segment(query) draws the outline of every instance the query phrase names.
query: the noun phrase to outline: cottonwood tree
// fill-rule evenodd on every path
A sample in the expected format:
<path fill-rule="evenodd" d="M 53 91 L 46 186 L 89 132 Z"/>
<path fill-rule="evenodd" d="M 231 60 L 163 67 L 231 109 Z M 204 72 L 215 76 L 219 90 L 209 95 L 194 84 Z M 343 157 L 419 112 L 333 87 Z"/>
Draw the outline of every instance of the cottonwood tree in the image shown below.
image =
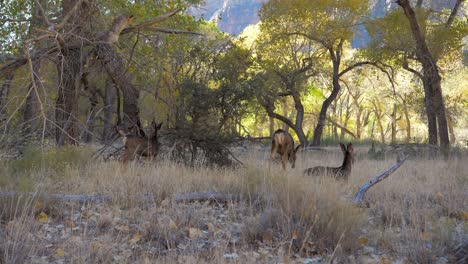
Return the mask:
<path fill-rule="evenodd" d="M 117 47 L 121 35 L 146 31 L 171 33 L 177 31 L 172 29 L 155 27 L 155 25 L 163 22 L 184 10 L 184 3 L 197 1 L 185 1 L 181 3 L 177 1 L 170 1 L 163 3 L 135 3 L 130 6 L 134 8 L 145 5 L 154 14 L 156 9 L 160 12 L 152 18 L 144 17 L 134 17 L 124 14 L 116 14 L 115 19 L 109 23 L 106 19 L 103 12 L 111 13 L 116 8 L 114 2 L 99 1 L 63 0 L 56 3 L 55 10 L 61 13 L 57 18 L 53 10 L 47 11 L 40 1 L 35 1 L 39 11 L 42 24 L 41 32 L 45 33 L 26 42 L 24 55 L 8 62 L 0 67 L 0 77 L 6 76 L 22 66 L 27 64 L 32 65 L 41 58 L 48 57 L 56 64 L 57 71 L 58 87 L 55 105 L 55 119 L 53 123 L 56 127 L 55 138 L 58 145 L 69 143 L 77 144 L 78 100 L 82 87 L 86 81 L 86 72 L 90 61 L 101 66 L 112 81 L 122 93 L 123 101 L 123 124 L 127 129 L 136 128 L 133 133 L 144 134 L 141 124 L 138 105 L 139 99 L 139 91 L 132 82 L 132 77 Z M 42 40 L 46 40 L 51 43 L 44 48 L 38 47 L 32 50 L 30 46 Z M 34 67 L 32 67 L 32 83 L 37 87 L 34 76 Z M 44 115 L 44 119 L 51 120 Z"/>
<path fill-rule="evenodd" d="M 313 145 L 320 145 L 329 107 L 336 98 L 341 90 L 340 78 L 357 67 L 365 65 L 378 65 L 374 62 L 366 61 L 357 61 L 350 59 L 344 54 L 345 48 L 351 41 L 355 35 L 356 30 L 352 27 L 368 14 L 368 0 L 351 0 L 339 1 L 327 0 L 317 1 L 295 0 L 285 2 L 278 0 L 271 0 L 262 7 L 260 17 L 265 28 L 270 28 L 274 32 L 274 36 L 279 37 L 302 38 L 312 42 L 315 46 L 321 50 L 322 67 L 328 71 L 331 79 L 332 87 L 331 92 L 324 101 L 319 115 L 312 142 Z"/>
<path fill-rule="evenodd" d="M 313 58 L 315 50 L 311 45 L 310 41 L 301 37 L 278 36 L 276 32 L 276 28 L 272 27 L 270 23 L 262 23 L 260 26 L 261 31 L 255 46 L 255 51 L 257 58 L 258 67 L 257 71 L 265 73 L 256 76 L 261 79 L 266 79 L 257 83 L 258 86 L 261 82 L 261 89 L 257 89 L 257 97 L 259 102 L 265 109 L 269 117 L 279 120 L 295 131 L 299 139 L 300 143 L 304 146 L 308 144 L 306 136 L 303 129 L 304 116 L 305 112 L 302 100 L 307 87 L 307 81 L 313 73 L 311 71 L 314 65 L 314 60 Z M 295 115 L 286 109 L 286 98 L 291 98 L 295 109 Z M 284 113 L 280 113 L 275 109 L 276 105 L 282 103 Z M 265 20 L 265 14 L 261 12 L 261 18 Z"/>
<path fill-rule="evenodd" d="M 444 99 L 442 93 L 440 67 L 438 62 L 451 54 L 461 52 L 461 41 L 468 31 L 468 23 L 463 20 L 457 19 L 457 14 L 463 4 L 464 0 L 457 0 L 451 10 L 447 14 L 445 11 L 437 12 L 424 8 L 424 1 L 418 1 L 414 7 L 408 0 L 397 0 L 397 4 L 401 7 L 390 12 L 384 17 L 375 19 L 369 23 L 367 27 L 372 39 L 371 48 L 378 56 L 404 68 L 421 79 L 424 92 L 425 111 L 427 117 L 429 144 L 437 145 L 438 141 L 446 153 L 450 146 Z"/>

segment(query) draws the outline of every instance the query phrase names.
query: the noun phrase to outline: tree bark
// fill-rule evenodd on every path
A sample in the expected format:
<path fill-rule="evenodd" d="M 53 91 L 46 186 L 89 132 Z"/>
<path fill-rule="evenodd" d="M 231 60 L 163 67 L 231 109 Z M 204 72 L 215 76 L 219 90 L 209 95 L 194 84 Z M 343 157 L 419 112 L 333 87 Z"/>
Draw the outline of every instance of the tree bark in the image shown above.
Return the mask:
<path fill-rule="evenodd" d="M 139 115 L 138 101 L 139 99 L 139 91 L 135 88 L 131 82 L 131 77 L 123 61 L 117 53 L 114 47 L 106 43 L 98 44 L 94 52 L 97 58 L 102 61 L 109 77 L 110 77 L 114 84 L 118 86 L 122 92 L 123 98 L 123 125 L 127 131 L 133 131 L 136 127 L 136 133 L 145 136 L 140 122 Z"/>
<path fill-rule="evenodd" d="M 67 143 L 74 144 L 78 144 L 77 135 L 77 126 L 78 120 L 76 117 L 76 111 L 78 107 L 78 97 L 81 84 L 82 70 L 83 66 L 82 61 L 82 49 L 70 49 L 59 56 L 59 62 L 57 66 L 59 84 L 58 89 L 58 93 L 56 101 L 55 118 L 56 126 L 56 142 L 59 147 Z"/>
<path fill-rule="evenodd" d="M 35 93 L 33 85 L 32 80 L 28 87 L 28 93 L 24 107 L 23 117 L 22 130 L 23 135 L 30 135 L 34 131 L 35 131 L 37 127 L 36 123 L 37 123 L 34 119 L 37 113 L 38 105 L 38 100 L 36 92 Z M 41 83 L 39 77 L 40 75 L 41 61 L 42 60 L 38 59 L 32 62 L 32 66 L 34 79 L 34 83 L 37 85 Z M 40 84 L 37 88 L 42 87 Z"/>
<path fill-rule="evenodd" d="M 321 109 L 319 116 L 317 125 L 315 129 L 313 138 L 312 145 L 317 146 L 321 145 L 321 140 L 326 119 L 328 109 L 333 101 L 337 98 L 337 96 L 341 89 L 341 86 L 339 82 L 339 72 L 340 62 L 339 57 L 333 60 L 333 86 L 331 94 L 326 99 L 323 103 Z M 330 53 L 334 54 L 333 50 L 330 50 Z"/>
<path fill-rule="evenodd" d="M 409 114 L 408 108 L 406 100 L 402 98 L 402 102 L 403 108 L 404 113 L 406 122 L 406 143 L 410 143 L 411 139 L 411 120 Z"/>
<path fill-rule="evenodd" d="M 396 144 L 397 130 L 397 107 L 396 103 L 394 103 L 393 108 L 391 115 L 391 144 Z"/>
<path fill-rule="evenodd" d="M 431 103 L 435 115 L 437 120 L 437 125 L 441 148 L 445 155 L 448 155 L 450 145 L 447 121 L 445 111 L 445 105 L 443 99 L 441 88 L 441 79 L 438 68 L 437 61 L 429 49 L 426 42 L 423 34 L 421 30 L 414 11 L 410 4 L 409 0 L 397 0 L 397 4 L 401 6 L 408 20 L 416 46 L 416 55 L 422 66 L 423 70 L 423 80 L 426 92 L 431 92 L 431 94 L 426 96 L 426 104 Z M 432 113 L 428 112 L 428 117 L 431 115 L 428 121 L 429 126 L 429 130 L 434 129 L 434 126 Z M 434 141 L 434 138 L 430 138 L 429 141 Z M 455 6 L 454 11 L 459 10 Z"/>
<path fill-rule="evenodd" d="M 84 85 L 84 90 L 88 91 L 89 92 L 88 99 L 90 104 L 89 107 L 89 111 L 87 121 L 85 127 L 84 133 L 84 137 L 83 138 L 85 142 L 90 143 L 93 139 L 95 124 L 97 116 L 98 110 L 97 111 L 97 106 L 99 102 L 98 98 L 98 91 L 95 86 L 90 87 L 88 80 L 86 76 L 86 74 L 84 74 L 82 80 L 82 81 Z"/>
<path fill-rule="evenodd" d="M 114 133 L 112 132 L 114 131 L 113 126 L 113 114 L 115 113 L 116 109 L 114 109 L 114 107 L 116 99 L 116 93 L 114 87 L 111 80 L 110 79 L 106 79 L 105 85 L 104 108 L 103 110 L 104 114 L 104 127 L 102 136 L 102 140 L 105 144 L 109 144 L 112 137 Z"/>
<path fill-rule="evenodd" d="M 28 89 L 28 93 L 24 107 L 23 114 L 22 133 L 25 135 L 30 135 L 37 127 L 37 121 L 33 119 L 35 119 L 34 115 L 36 115 L 38 110 L 38 102 L 37 93 L 33 89 L 33 82 L 37 85 L 36 89 L 42 87 L 40 79 L 41 59 L 42 58 L 38 58 L 32 61 L 32 65 L 34 80 L 31 80 Z M 42 0 L 35 3 L 32 11 L 32 15 L 28 35 L 32 37 L 38 34 L 37 29 L 41 26 L 42 22 L 41 16 L 42 17 L 40 9 L 47 10 L 48 1 Z M 40 50 L 46 46 L 45 40 L 41 40 L 34 42 L 34 50 Z"/>
<path fill-rule="evenodd" d="M 14 77 L 14 73 L 9 73 L 4 80 L 0 90 L 0 122 L 4 121 L 3 120 L 3 115 L 7 112 L 6 110 L 9 92 L 10 91 L 11 83 Z"/>

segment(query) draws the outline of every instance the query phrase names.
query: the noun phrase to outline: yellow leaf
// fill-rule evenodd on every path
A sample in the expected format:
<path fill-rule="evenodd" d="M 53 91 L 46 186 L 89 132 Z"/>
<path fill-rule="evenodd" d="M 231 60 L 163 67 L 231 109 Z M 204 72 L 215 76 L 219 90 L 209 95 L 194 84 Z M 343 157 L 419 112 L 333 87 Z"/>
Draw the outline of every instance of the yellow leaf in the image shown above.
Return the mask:
<path fill-rule="evenodd" d="M 135 233 L 129 241 L 129 243 L 134 244 L 135 244 L 139 241 L 141 240 L 142 235 L 138 233 Z"/>
<path fill-rule="evenodd" d="M 42 212 L 41 212 L 38 217 L 39 222 L 43 223 L 47 223 L 49 219 L 48 215 L 46 213 Z"/>
<path fill-rule="evenodd" d="M 216 233 L 216 227 L 211 223 L 209 223 L 207 224 L 208 230 L 210 233 Z"/>
<path fill-rule="evenodd" d="M 195 239 L 199 238 L 202 234 L 202 231 L 200 229 L 196 228 L 189 228 L 189 236 L 191 239 Z"/>
<path fill-rule="evenodd" d="M 65 256 L 65 252 L 62 248 L 58 248 L 55 253 L 56 256 L 62 258 Z"/>
<path fill-rule="evenodd" d="M 468 211 L 459 211 L 458 214 L 459 214 L 461 219 L 464 220 L 468 220 Z"/>
<path fill-rule="evenodd" d="M 35 211 L 39 211 L 42 207 L 43 209 L 43 203 L 39 201 L 37 201 L 34 206 Z"/>
<path fill-rule="evenodd" d="M 178 228 L 177 227 L 176 223 L 172 220 L 171 219 L 169 223 L 170 229 L 174 230 Z"/>
<path fill-rule="evenodd" d="M 360 237 L 359 236 L 358 241 L 360 245 L 364 245 L 368 243 L 369 241 L 370 240 L 366 237 Z"/>
<path fill-rule="evenodd" d="M 101 246 L 101 243 L 98 241 L 94 242 L 91 244 L 91 252 L 95 253 L 96 252 L 98 251 Z"/>

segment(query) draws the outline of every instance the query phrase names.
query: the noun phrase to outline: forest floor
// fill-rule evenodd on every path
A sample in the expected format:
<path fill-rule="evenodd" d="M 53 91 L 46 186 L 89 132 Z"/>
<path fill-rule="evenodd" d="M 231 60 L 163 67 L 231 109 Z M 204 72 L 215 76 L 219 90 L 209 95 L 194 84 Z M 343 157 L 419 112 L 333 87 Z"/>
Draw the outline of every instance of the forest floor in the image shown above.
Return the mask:
<path fill-rule="evenodd" d="M 36 153 L 26 154 L 22 161 L 3 162 L 0 167 L 0 188 L 31 192 L 74 194 L 99 194 L 108 196 L 110 201 L 84 203 L 66 202 L 55 199 L 33 199 L 27 195 L 0 199 L 0 263 L 299 263 L 451 263 L 466 260 L 468 243 L 468 156 L 460 156 L 447 161 L 441 160 L 410 159 L 390 177 L 369 190 L 365 197 L 366 207 L 358 207 L 350 202 L 359 186 L 394 163 L 396 158 L 391 156 L 381 160 L 369 159 L 366 148 L 357 148 L 358 155 L 349 181 L 345 183 L 322 177 L 312 178 L 301 176 L 305 168 L 318 165 L 339 166 L 342 160 L 342 153 L 337 147 L 300 154 L 295 169 L 289 168 L 283 173 L 279 163 L 270 164 L 268 150 L 251 148 L 238 156 L 246 165 L 238 168 L 215 168 L 189 167 L 163 160 L 130 163 L 127 167 L 115 162 L 93 161 L 85 149 L 42 154 L 39 160 Z M 183 203 L 175 201 L 176 193 L 210 191 L 240 195 L 241 200 L 222 202 L 199 202 Z M 142 195 L 153 199 L 141 199 Z"/>

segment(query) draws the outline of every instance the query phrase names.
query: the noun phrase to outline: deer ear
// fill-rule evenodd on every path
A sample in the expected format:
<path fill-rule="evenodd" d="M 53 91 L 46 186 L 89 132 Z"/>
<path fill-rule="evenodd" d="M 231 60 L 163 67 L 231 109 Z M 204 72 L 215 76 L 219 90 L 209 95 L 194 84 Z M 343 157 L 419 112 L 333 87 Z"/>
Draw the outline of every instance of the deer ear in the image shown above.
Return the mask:
<path fill-rule="evenodd" d="M 299 149 L 301 146 L 301 144 L 300 144 L 295 148 L 294 152 L 296 153 Z"/>
<path fill-rule="evenodd" d="M 162 122 L 160 123 L 156 126 L 157 131 L 158 130 L 162 127 L 163 122 Z"/>
<path fill-rule="evenodd" d="M 346 146 L 342 143 L 340 143 L 341 150 L 345 153 L 346 151 Z"/>
<path fill-rule="evenodd" d="M 353 151 L 353 147 L 352 143 L 348 143 L 347 148 L 348 151 L 352 152 Z"/>

